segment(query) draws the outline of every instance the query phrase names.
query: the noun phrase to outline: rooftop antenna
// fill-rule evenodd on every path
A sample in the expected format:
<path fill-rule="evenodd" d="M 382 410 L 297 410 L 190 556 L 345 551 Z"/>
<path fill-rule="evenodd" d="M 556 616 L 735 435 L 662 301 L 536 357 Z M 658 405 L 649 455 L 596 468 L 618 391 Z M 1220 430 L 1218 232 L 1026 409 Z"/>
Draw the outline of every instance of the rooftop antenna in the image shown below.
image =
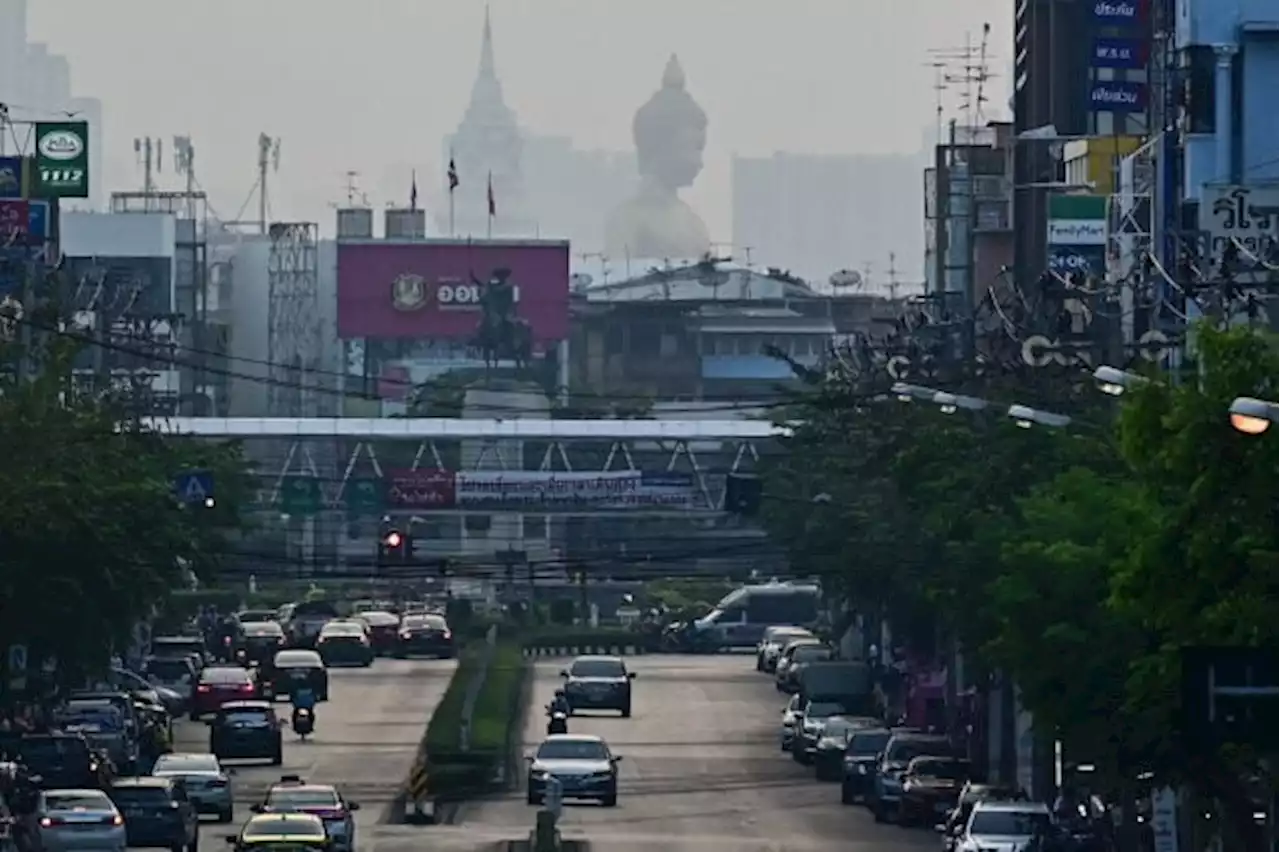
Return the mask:
<path fill-rule="evenodd" d="M 191 137 L 187 135 L 175 135 L 172 140 L 175 173 L 185 176 L 188 211 L 188 215 L 190 219 L 195 219 L 195 203 L 194 199 L 195 187 L 195 173 L 194 169 L 195 151 Z"/>
<path fill-rule="evenodd" d="M 935 145 L 942 145 L 944 141 L 944 93 L 949 89 L 945 76 L 946 62 L 934 61 L 924 65 L 934 70 L 934 81 L 932 88 L 935 94 Z"/>
<path fill-rule="evenodd" d="M 352 170 L 348 170 L 345 174 L 346 179 L 345 192 L 347 204 L 348 208 L 365 207 L 369 207 L 369 202 L 367 194 L 360 190 L 358 183 L 359 172 Z"/>
<path fill-rule="evenodd" d="M 260 133 L 258 140 L 258 181 L 259 211 L 258 222 L 260 233 L 266 236 L 268 229 L 267 223 L 269 204 L 268 177 L 270 172 L 278 172 L 280 161 L 280 147 L 281 141 L 279 137 L 272 137 L 265 133 Z"/>
<path fill-rule="evenodd" d="M 964 87 L 960 109 L 964 113 L 965 125 L 976 130 L 981 122 L 983 114 L 983 105 L 986 101 L 985 85 L 994 75 L 989 71 L 988 64 L 990 58 L 988 47 L 991 27 L 989 23 L 983 23 L 981 43 L 974 44 L 970 33 L 966 33 L 963 47 L 937 49 L 929 51 L 935 62 L 942 66 L 941 84 L 958 84 Z M 972 144 L 972 136 L 966 143 Z"/>
<path fill-rule="evenodd" d="M 133 139 L 135 155 L 138 163 L 143 169 L 143 180 L 144 210 L 151 210 L 152 197 L 156 192 L 155 175 L 162 171 L 162 142 L 159 138 L 147 136 Z"/>

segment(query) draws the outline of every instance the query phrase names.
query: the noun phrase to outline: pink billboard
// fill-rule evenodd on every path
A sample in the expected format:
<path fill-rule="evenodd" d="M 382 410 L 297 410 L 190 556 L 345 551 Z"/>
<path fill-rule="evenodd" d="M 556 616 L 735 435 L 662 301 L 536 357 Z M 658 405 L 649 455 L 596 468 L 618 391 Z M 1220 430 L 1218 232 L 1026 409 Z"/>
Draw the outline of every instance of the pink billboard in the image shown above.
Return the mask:
<path fill-rule="evenodd" d="M 443 340 L 469 340 L 475 333 L 482 313 L 481 302 L 488 281 L 505 279 L 511 286 L 516 316 L 527 322 L 538 345 L 568 337 L 569 285 L 569 244 L 564 241 L 509 241 L 339 242 L 337 249 L 337 323 L 340 338 L 433 338 Z"/>

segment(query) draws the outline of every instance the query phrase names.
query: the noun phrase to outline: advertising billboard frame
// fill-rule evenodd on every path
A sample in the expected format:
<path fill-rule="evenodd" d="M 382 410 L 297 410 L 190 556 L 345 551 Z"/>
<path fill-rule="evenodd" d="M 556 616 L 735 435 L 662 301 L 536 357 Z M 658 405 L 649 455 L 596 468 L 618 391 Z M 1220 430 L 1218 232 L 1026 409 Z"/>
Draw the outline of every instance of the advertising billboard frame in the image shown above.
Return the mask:
<path fill-rule="evenodd" d="M 425 338 L 461 342 L 473 339 L 482 316 L 481 295 L 486 284 L 504 277 L 512 295 L 512 312 L 528 326 L 535 346 L 543 350 L 569 336 L 569 242 L 561 240 L 479 240 L 429 239 L 425 240 L 341 240 L 337 245 L 338 336 L 343 339 L 402 339 Z"/>
<path fill-rule="evenodd" d="M 35 127 L 35 173 L 31 195 L 38 198 L 52 199 L 67 198 L 88 198 L 90 193 L 90 134 L 88 121 L 62 121 L 58 122 L 36 122 Z"/>

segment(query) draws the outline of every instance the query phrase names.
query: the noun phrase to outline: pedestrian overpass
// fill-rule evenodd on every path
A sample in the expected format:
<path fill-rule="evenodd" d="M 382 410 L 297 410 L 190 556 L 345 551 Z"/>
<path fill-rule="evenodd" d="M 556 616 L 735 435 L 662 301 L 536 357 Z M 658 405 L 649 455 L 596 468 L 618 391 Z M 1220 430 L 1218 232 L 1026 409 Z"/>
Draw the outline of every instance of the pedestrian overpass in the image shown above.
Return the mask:
<path fill-rule="evenodd" d="M 687 475 L 693 484 L 694 502 L 671 513 L 723 511 L 725 474 L 749 471 L 769 447 L 792 433 L 789 427 L 762 420 L 728 419 L 691 419 L 657 420 L 509 418 L 233 418 L 175 417 L 146 419 L 143 425 L 161 433 L 201 438 L 271 441 L 279 450 L 272 455 L 279 461 L 267 475 L 275 478 L 265 497 L 265 505 L 278 505 L 291 480 L 310 478 L 325 507 L 334 509 L 349 505 L 351 486 L 371 475 L 381 481 L 395 471 L 380 458 L 377 450 L 392 441 L 414 447 L 409 471 L 457 470 L 459 477 L 506 473 L 526 477 L 537 476 L 635 473 Z M 573 448 L 588 444 L 601 449 L 591 454 L 591 467 L 573 463 Z M 445 447 L 462 445 L 461 463 L 447 464 Z M 532 467 L 523 450 L 533 444 L 540 450 L 540 462 Z M 640 455 L 648 465 L 636 465 Z M 645 514 L 654 514 L 656 508 L 645 508 Z"/>

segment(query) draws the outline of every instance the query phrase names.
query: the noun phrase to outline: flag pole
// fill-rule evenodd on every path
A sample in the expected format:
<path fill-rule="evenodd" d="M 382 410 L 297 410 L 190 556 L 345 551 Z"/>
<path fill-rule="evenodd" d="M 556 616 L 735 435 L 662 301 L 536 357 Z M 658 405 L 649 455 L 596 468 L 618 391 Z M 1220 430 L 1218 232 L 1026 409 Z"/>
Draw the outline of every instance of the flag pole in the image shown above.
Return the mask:
<path fill-rule="evenodd" d="M 450 237 L 455 236 L 455 198 L 453 190 L 450 190 L 449 197 L 449 231 Z"/>

